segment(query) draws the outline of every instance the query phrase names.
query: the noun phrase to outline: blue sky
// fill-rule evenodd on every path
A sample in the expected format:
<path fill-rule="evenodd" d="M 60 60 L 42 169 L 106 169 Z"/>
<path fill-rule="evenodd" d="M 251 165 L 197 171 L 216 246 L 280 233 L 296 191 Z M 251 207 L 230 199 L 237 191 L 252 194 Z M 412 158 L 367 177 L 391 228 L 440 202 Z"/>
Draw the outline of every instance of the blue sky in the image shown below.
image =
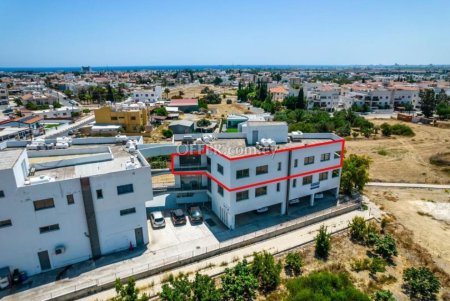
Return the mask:
<path fill-rule="evenodd" d="M 76 66 L 84 65 L 101 66 L 142 65 L 283 64 L 401 64 L 450 64 L 450 0 L 263 0 L 121 0 L 0 0 L 0 67 Z"/>

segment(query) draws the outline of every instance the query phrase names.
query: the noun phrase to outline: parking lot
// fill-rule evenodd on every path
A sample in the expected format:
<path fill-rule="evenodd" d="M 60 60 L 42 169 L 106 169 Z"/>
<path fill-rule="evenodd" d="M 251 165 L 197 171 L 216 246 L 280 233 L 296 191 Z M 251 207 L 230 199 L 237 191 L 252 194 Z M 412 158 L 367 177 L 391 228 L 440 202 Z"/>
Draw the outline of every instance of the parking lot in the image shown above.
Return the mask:
<path fill-rule="evenodd" d="M 210 209 L 209 204 L 201 206 L 204 219 L 203 223 L 192 224 L 188 217 L 187 211 L 188 205 L 177 206 L 174 198 L 169 195 L 158 197 L 158 200 L 147 207 L 148 213 L 156 211 L 161 211 L 162 208 L 172 208 L 162 210 L 165 220 L 165 228 L 157 229 L 153 229 L 150 220 L 148 220 L 149 232 L 149 240 L 148 251 L 156 254 L 163 252 L 169 256 L 201 249 L 216 247 L 221 243 L 243 236 L 247 234 L 292 220 L 323 210 L 336 206 L 336 200 L 331 194 L 317 201 L 313 207 L 309 206 L 309 198 L 304 200 L 297 204 L 289 206 L 289 215 L 280 215 L 280 205 L 274 206 L 264 213 L 258 214 L 252 211 L 237 216 L 235 229 L 229 230 Z M 182 208 L 186 216 L 187 221 L 185 225 L 174 225 L 170 217 L 170 211 L 176 208 Z"/>

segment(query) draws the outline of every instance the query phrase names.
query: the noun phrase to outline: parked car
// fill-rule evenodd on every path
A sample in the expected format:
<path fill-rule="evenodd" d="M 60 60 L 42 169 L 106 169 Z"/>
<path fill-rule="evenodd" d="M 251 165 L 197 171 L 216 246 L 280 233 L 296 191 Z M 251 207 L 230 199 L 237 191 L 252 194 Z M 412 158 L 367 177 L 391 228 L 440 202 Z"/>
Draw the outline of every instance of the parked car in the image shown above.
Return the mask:
<path fill-rule="evenodd" d="M 264 207 L 260 208 L 256 210 L 254 211 L 259 214 L 263 213 L 268 212 L 269 208 L 267 207 Z"/>
<path fill-rule="evenodd" d="M 196 207 L 190 207 L 189 210 L 189 218 L 192 224 L 193 223 L 202 223 L 203 221 L 203 216 L 201 210 L 198 206 L 194 206 Z"/>
<path fill-rule="evenodd" d="M 294 199 L 293 199 L 289 201 L 289 205 L 292 205 L 300 203 L 300 198 L 296 198 Z"/>
<path fill-rule="evenodd" d="M 186 224 L 186 217 L 182 209 L 176 209 L 171 211 L 171 218 L 174 225 L 182 225 Z"/>
<path fill-rule="evenodd" d="M 314 195 L 314 199 L 320 199 L 324 198 L 324 194 L 322 193 L 318 193 Z"/>
<path fill-rule="evenodd" d="M 165 220 L 163 215 L 161 211 L 155 211 L 157 212 L 152 212 L 150 215 L 150 219 L 152 227 L 156 229 L 159 228 L 164 228 L 165 226 Z"/>

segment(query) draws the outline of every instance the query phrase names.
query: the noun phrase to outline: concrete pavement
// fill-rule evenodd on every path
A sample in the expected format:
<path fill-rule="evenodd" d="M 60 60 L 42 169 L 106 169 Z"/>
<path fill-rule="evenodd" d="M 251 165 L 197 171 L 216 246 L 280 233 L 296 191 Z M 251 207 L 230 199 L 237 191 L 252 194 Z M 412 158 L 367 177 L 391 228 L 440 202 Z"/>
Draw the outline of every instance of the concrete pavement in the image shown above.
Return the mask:
<path fill-rule="evenodd" d="M 318 230 L 322 224 L 328 227 L 328 232 L 337 233 L 347 228 L 350 221 L 356 216 L 361 216 L 366 219 L 379 218 L 380 211 L 376 209 L 372 210 L 373 205 L 369 205 L 370 210 L 360 211 L 353 211 L 327 220 L 321 223 L 317 223 L 261 242 L 207 259 L 179 268 L 172 270 L 171 274 L 176 275 L 181 272 L 192 276 L 197 272 L 211 276 L 216 276 L 221 274 L 226 267 L 232 267 L 240 260 L 247 258 L 251 260 L 251 255 L 255 252 L 259 252 L 264 250 L 275 255 L 313 242 Z M 139 280 L 135 283 L 141 291 L 153 296 L 160 291 L 165 279 L 171 273 L 165 273 Z M 90 301 L 107 300 L 115 296 L 114 288 L 79 300 Z"/>
<path fill-rule="evenodd" d="M 256 232 L 242 236 L 234 238 L 219 244 L 201 245 L 198 240 L 191 243 L 187 241 L 163 250 L 155 250 L 151 248 L 144 250 L 137 250 L 133 253 L 126 252 L 115 255 L 113 259 L 109 258 L 101 259 L 94 262 L 90 261 L 84 263 L 84 265 L 66 273 L 60 281 L 51 281 L 51 274 L 45 283 L 33 283 L 27 290 L 5 297 L 5 300 L 49 300 L 87 288 L 95 288 L 113 282 L 115 278 L 124 278 L 148 271 L 155 267 L 173 264 L 201 254 L 206 254 L 230 244 L 245 240 L 247 236 L 255 236 Z M 223 269 L 223 262 L 232 263 L 238 258 L 242 259 L 243 255 L 250 255 L 256 251 L 268 250 L 275 253 L 287 250 L 303 244 L 313 239 L 318 228 L 322 223 L 328 226 L 329 230 L 335 232 L 346 228 L 350 220 L 357 215 L 367 218 L 373 217 L 375 211 L 367 210 L 365 211 L 354 211 L 330 218 L 320 223 L 313 224 L 269 239 L 223 253 L 214 257 L 210 257 L 179 268 L 172 269 L 172 272 L 182 271 L 196 271 L 212 264 Z M 163 275 L 156 275 L 137 282 L 139 286 L 144 286 L 151 282 L 160 283 Z M 103 295 L 114 294 L 114 290 L 107 290 L 101 293 L 101 297 L 94 297 L 90 300 L 104 299 Z M 286 227 L 296 220 L 277 226 Z M 47 277 L 43 273 L 36 280 Z M 203 243 L 213 243 L 202 238 Z M 194 248 L 187 252 L 188 248 Z M 261 232 L 270 230 L 265 229 Z M 68 300 L 66 296 L 64 300 Z"/>
<path fill-rule="evenodd" d="M 450 189 L 450 184 L 432 184 L 412 183 L 403 183 L 373 182 L 369 182 L 365 185 L 369 186 L 378 187 L 382 187 L 403 188 L 414 188 L 433 189 Z"/>

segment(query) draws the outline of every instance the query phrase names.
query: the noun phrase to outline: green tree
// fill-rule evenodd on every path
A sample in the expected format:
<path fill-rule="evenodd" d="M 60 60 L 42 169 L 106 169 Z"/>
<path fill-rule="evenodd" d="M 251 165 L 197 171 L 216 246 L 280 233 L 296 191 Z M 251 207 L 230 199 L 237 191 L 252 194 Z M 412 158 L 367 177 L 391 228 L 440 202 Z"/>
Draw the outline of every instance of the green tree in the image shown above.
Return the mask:
<path fill-rule="evenodd" d="M 192 295 L 193 293 L 192 301 L 218 301 L 222 300 L 221 292 L 216 287 L 213 279 L 206 275 L 202 275 L 197 273 L 194 280 L 191 285 L 192 289 Z"/>
<path fill-rule="evenodd" d="M 191 283 L 186 275 L 182 275 L 175 278 L 171 278 L 168 284 L 166 283 L 162 286 L 162 290 L 159 295 L 162 301 L 191 301 Z"/>
<path fill-rule="evenodd" d="M 316 237 L 315 240 L 315 253 L 318 258 L 325 259 L 325 260 L 328 258 L 329 252 L 331 248 L 331 234 L 327 233 L 327 229 L 328 228 L 323 225 L 322 224 Z"/>
<path fill-rule="evenodd" d="M 215 77 L 214 81 L 213 82 L 214 85 L 219 85 L 223 82 L 222 78 L 218 77 Z"/>
<path fill-rule="evenodd" d="M 388 234 L 383 237 L 378 239 L 375 244 L 375 252 L 380 255 L 384 258 L 390 261 L 392 257 L 397 255 L 397 253 L 396 242 L 394 238 Z"/>
<path fill-rule="evenodd" d="M 280 263 L 276 263 L 273 255 L 265 251 L 260 253 L 254 253 L 254 257 L 253 261 L 251 265 L 251 269 L 254 276 L 258 279 L 259 285 L 260 290 L 264 292 L 269 292 L 275 290 L 281 282 L 281 278 L 280 275 L 282 267 Z"/>
<path fill-rule="evenodd" d="M 444 89 L 441 89 L 439 93 L 436 96 L 436 104 L 438 104 L 443 103 L 448 104 L 448 97 Z"/>
<path fill-rule="evenodd" d="M 56 109 L 63 107 L 62 106 L 60 102 L 58 101 L 57 101 L 53 103 L 53 108 Z"/>
<path fill-rule="evenodd" d="M 172 130 L 168 129 L 164 129 L 163 128 L 162 133 L 165 138 L 170 138 L 174 135 L 173 134 Z"/>
<path fill-rule="evenodd" d="M 364 218 L 359 216 L 355 216 L 352 220 L 349 225 L 350 231 L 350 233 L 352 240 L 362 243 L 365 241 L 367 230 L 366 222 Z"/>
<path fill-rule="evenodd" d="M 161 107 L 157 108 L 153 111 L 157 114 L 155 115 L 162 116 L 167 116 L 168 114 L 168 113 L 165 107 Z"/>
<path fill-rule="evenodd" d="M 63 94 L 64 93 L 68 98 L 71 98 L 73 96 L 73 92 L 70 90 L 64 90 Z"/>
<path fill-rule="evenodd" d="M 149 300 L 149 298 L 145 293 L 141 295 L 139 295 L 139 289 L 135 287 L 135 283 L 134 279 L 130 278 L 127 283 L 128 284 L 124 285 L 121 283 L 120 279 L 116 279 L 115 284 L 116 296 L 111 300 L 116 301 L 145 301 Z"/>
<path fill-rule="evenodd" d="M 252 274 L 251 269 L 246 260 L 240 262 L 233 268 L 229 268 L 225 269 L 225 274 L 221 276 L 223 300 L 226 301 L 249 301 L 253 300 L 256 296 L 256 291 L 258 287 L 258 281 L 254 275 Z"/>
<path fill-rule="evenodd" d="M 396 299 L 394 297 L 392 292 L 388 290 L 380 290 L 376 292 L 375 293 L 373 299 L 375 301 L 396 301 Z"/>
<path fill-rule="evenodd" d="M 169 98 L 170 89 L 169 88 L 165 88 L 164 91 L 164 92 L 166 95 L 166 99 L 170 99 Z"/>
<path fill-rule="evenodd" d="M 422 113 L 427 117 L 432 117 L 436 107 L 436 104 L 435 93 L 433 89 L 427 89 L 423 90 L 420 90 L 419 94 L 420 100 L 420 104 Z"/>
<path fill-rule="evenodd" d="M 211 125 L 211 121 L 210 121 L 207 119 L 204 118 L 197 121 L 197 126 L 200 127 L 206 127 Z"/>
<path fill-rule="evenodd" d="M 440 288 L 440 284 L 437 278 L 429 269 L 425 267 L 421 267 L 417 268 L 412 267 L 405 270 L 403 274 L 403 279 L 405 283 L 405 288 L 407 293 L 413 298 L 420 300 L 435 300 Z"/>
<path fill-rule="evenodd" d="M 388 137 L 392 135 L 392 130 L 391 126 L 387 123 L 382 123 L 380 127 L 381 127 L 382 135 Z"/>
<path fill-rule="evenodd" d="M 362 191 L 365 185 L 369 180 L 369 169 L 371 161 L 369 157 L 362 155 L 351 154 L 344 160 L 341 179 L 341 191 L 346 194 L 350 194 L 353 190 Z"/>
<path fill-rule="evenodd" d="M 444 102 L 440 102 L 437 106 L 436 108 L 436 112 L 440 119 L 449 119 L 450 117 L 450 105 Z"/>
<path fill-rule="evenodd" d="M 302 259 L 299 253 L 288 253 L 286 257 L 285 264 L 285 269 L 286 273 L 292 275 L 297 276 L 301 274 L 303 263 Z"/>
<path fill-rule="evenodd" d="M 326 301 L 335 300 L 370 301 L 369 297 L 354 287 L 348 273 L 333 273 L 326 271 L 322 271 L 320 272 L 314 272 L 306 276 L 294 278 L 287 281 L 286 286 L 288 291 L 288 295 L 285 301 Z"/>
<path fill-rule="evenodd" d="M 178 93 L 179 97 L 182 98 L 185 94 L 181 89 Z"/>
<path fill-rule="evenodd" d="M 306 107 L 306 103 L 304 93 L 303 87 L 300 87 L 299 92 L 297 97 L 296 108 L 301 109 L 307 109 Z"/>

